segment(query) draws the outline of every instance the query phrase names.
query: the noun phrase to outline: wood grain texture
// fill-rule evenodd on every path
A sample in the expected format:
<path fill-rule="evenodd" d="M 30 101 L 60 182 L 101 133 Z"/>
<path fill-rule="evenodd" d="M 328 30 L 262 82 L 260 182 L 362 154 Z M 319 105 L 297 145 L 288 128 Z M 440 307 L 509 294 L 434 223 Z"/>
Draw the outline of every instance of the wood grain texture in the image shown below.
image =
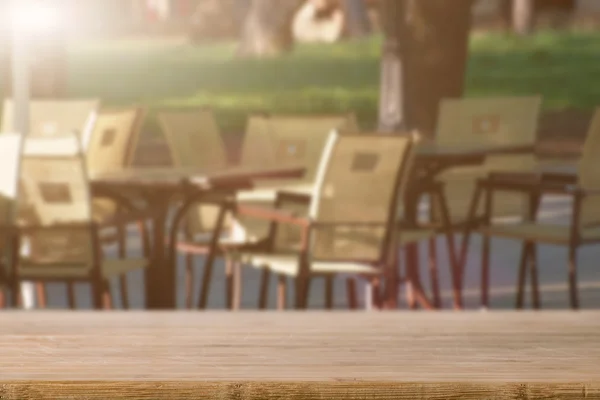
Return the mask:
<path fill-rule="evenodd" d="M 345 312 L 231 313 L 209 312 L 49 312 L 5 312 L 0 314 L 0 399 L 182 399 L 191 398 L 224 399 L 343 399 L 507 398 L 520 399 L 545 398 L 600 398 L 600 312 L 513 312 L 417 313 L 391 312 L 377 313 Z"/>

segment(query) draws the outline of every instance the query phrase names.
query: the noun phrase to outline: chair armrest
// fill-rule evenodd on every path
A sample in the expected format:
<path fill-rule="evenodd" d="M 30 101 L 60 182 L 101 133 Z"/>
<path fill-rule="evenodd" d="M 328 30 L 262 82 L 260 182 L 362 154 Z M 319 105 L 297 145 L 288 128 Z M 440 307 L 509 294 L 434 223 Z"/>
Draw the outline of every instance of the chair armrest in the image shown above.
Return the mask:
<path fill-rule="evenodd" d="M 271 209 L 263 207 L 240 205 L 236 205 L 236 213 L 240 215 L 250 217 L 267 220 L 278 223 L 284 223 L 303 227 L 307 227 L 310 225 L 310 221 L 306 218 L 296 216 L 294 213 L 288 211 L 277 209 Z"/>
<path fill-rule="evenodd" d="M 590 189 L 583 188 L 578 185 L 573 184 L 569 184 L 564 186 L 566 192 L 571 194 L 580 196 L 584 197 L 591 196 L 596 196 L 600 195 L 600 188 L 596 188 Z"/>
<path fill-rule="evenodd" d="M 282 190 L 281 191 L 277 191 L 276 196 L 276 200 L 275 204 L 288 203 L 294 203 L 307 205 L 310 204 L 312 197 L 310 194 L 300 193 Z"/>
<path fill-rule="evenodd" d="M 143 223 L 153 218 L 154 217 L 154 213 L 150 211 L 139 211 L 128 211 L 121 213 L 115 214 L 113 218 L 105 221 L 98 222 L 97 225 L 100 228 L 120 227 L 132 224 Z"/>
<path fill-rule="evenodd" d="M 581 196 L 596 195 L 600 194 L 600 189 L 592 190 L 582 188 L 577 185 L 563 182 L 548 180 L 544 180 L 542 175 L 523 174 L 519 176 L 499 175 L 491 174 L 489 177 L 478 180 L 478 184 L 490 190 L 513 191 L 531 194 L 552 194 L 575 195 Z"/>

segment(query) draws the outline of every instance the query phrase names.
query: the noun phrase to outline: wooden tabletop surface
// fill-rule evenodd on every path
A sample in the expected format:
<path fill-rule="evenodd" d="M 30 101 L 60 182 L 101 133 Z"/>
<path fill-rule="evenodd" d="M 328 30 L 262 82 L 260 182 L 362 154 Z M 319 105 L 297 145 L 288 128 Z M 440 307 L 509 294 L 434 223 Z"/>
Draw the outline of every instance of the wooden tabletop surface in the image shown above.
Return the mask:
<path fill-rule="evenodd" d="M 215 185 L 230 184 L 234 186 L 247 181 L 278 179 L 292 179 L 302 177 L 305 171 L 303 166 L 293 165 L 295 166 L 284 166 L 273 168 L 248 168 L 237 166 L 230 166 L 212 171 L 205 168 L 184 167 L 180 168 L 167 167 L 145 168 L 135 168 L 93 175 L 89 178 L 95 187 L 107 186 L 114 187 L 129 187 L 133 186 L 152 187 L 163 186 L 167 187 L 178 186 L 184 181 L 195 186 L 209 188 Z"/>
<path fill-rule="evenodd" d="M 15 312 L 2 312 L 0 328 L 0 399 L 120 398 L 167 399 L 192 398 L 249 399 L 354 399 L 447 398 L 533 398 L 550 395 L 559 398 L 600 398 L 600 312 L 463 312 L 416 313 L 396 312 L 377 313 L 347 312 L 260 313 L 184 312 Z"/>

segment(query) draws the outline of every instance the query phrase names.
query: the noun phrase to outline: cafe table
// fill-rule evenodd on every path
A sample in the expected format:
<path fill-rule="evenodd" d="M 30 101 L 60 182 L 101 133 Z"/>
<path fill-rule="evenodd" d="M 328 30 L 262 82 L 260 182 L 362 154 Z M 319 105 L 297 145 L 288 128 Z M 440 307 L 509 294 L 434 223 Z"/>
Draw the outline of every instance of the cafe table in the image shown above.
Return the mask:
<path fill-rule="evenodd" d="M 458 145 L 443 144 L 432 142 L 424 142 L 417 145 L 413 174 L 405 202 L 405 220 L 408 224 L 417 225 L 418 205 L 426 190 L 432 186 L 439 174 L 452 168 L 483 165 L 487 157 L 497 155 L 507 155 L 532 154 L 535 150 L 535 146 L 529 145 L 486 144 Z M 423 287 L 419 271 L 418 246 L 415 242 L 407 245 L 405 249 L 406 261 L 406 278 L 410 285 L 412 294 L 409 300 L 410 306 L 414 309 L 417 305 L 430 310 L 436 308 L 433 303 L 428 297 Z M 459 267 L 456 254 L 451 254 L 452 272 L 455 276 L 460 276 Z M 455 288 L 454 308 L 462 309 L 462 299 L 460 293 L 460 288 Z M 388 304 L 394 304 L 397 300 L 397 293 L 394 289 L 388 292 L 392 299 L 387 299 Z"/>
<path fill-rule="evenodd" d="M 225 400 L 302 399 L 371 399 L 600 399 L 600 313 L 596 311 L 451 312 L 419 313 L 396 311 L 374 313 L 323 311 L 254 312 L 132 311 L 7 311 L 0 314 L 0 400 L 118 399 L 221 399 Z"/>
<path fill-rule="evenodd" d="M 95 195 L 114 194 L 144 201 L 146 207 L 152 211 L 152 247 L 151 264 L 146 272 L 145 293 L 147 309 L 176 309 L 176 265 L 175 242 L 177 238 L 179 226 L 178 222 L 185 215 L 185 211 L 194 204 L 204 202 L 216 202 L 225 207 L 230 199 L 239 191 L 253 189 L 253 181 L 297 179 L 304 175 L 304 167 L 288 165 L 284 167 L 260 169 L 235 166 L 212 170 L 193 168 L 175 168 L 171 167 L 149 168 L 134 168 L 93 175 L 89 178 Z M 210 247 L 204 267 L 208 272 L 212 271 L 215 255 L 222 226 L 223 218 L 221 218 L 211 237 Z M 208 283 L 211 277 L 209 272 L 201 291 L 201 303 L 205 303 L 208 295 Z M 175 215 L 175 220 L 168 229 L 168 220 L 172 210 Z"/>

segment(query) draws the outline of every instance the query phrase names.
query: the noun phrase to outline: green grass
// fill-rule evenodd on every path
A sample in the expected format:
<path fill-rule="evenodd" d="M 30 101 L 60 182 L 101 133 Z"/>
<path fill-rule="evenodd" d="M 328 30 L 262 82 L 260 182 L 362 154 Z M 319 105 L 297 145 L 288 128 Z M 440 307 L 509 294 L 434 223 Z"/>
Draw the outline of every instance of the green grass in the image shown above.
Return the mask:
<path fill-rule="evenodd" d="M 235 45 L 227 44 L 196 47 L 185 44 L 166 44 L 162 42 L 75 43 L 70 49 L 70 71 L 69 92 L 76 96 L 100 96 L 107 104 L 118 105 L 141 102 L 152 107 L 165 105 L 182 106 L 208 105 L 215 109 L 221 126 L 225 131 L 242 132 L 248 112 L 263 110 L 297 113 L 328 113 L 354 111 L 364 127 L 369 127 L 375 123 L 378 98 L 380 38 L 330 45 L 301 45 L 291 55 L 269 60 L 238 60 L 233 57 Z M 600 50 L 600 33 L 541 33 L 529 39 L 519 40 L 499 34 L 476 35 L 472 38 L 467 80 L 467 96 L 478 96 L 542 94 L 545 109 L 579 108 L 590 109 L 600 102 L 600 86 L 594 82 L 600 74 L 600 64 L 596 61 Z"/>

